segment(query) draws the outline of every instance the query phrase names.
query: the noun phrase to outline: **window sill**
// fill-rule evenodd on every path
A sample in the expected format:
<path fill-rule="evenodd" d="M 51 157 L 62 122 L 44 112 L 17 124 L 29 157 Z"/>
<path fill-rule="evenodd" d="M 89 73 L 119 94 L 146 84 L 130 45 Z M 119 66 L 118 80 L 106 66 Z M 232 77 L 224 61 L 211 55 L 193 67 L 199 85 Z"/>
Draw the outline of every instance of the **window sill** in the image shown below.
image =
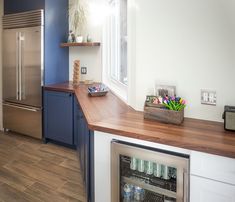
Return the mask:
<path fill-rule="evenodd" d="M 127 86 L 123 84 L 122 83 L 112 79 L 105 79 L 104 78 L 103 83 L 108 86 L 109 89 L 117 95 L 120 99 L 126 103 L 127 103 Z"/>

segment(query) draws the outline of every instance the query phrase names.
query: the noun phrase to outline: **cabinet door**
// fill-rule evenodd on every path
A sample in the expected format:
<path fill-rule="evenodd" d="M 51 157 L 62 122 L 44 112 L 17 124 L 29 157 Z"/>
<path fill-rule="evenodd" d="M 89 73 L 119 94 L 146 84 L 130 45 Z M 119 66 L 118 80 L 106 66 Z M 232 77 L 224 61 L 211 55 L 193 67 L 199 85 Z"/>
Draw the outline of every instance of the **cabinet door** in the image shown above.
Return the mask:
<path fill-rule="evenodd" d="M 45 0 L 38 0 L 34 1 L 30 0 L 4 0 L 4 14 L 9 14 L 28 11 L 32 10 L 43 9 L 44 9 L 45 5 Z"/>
<path fill-rule="evenodd" d="M 220 182 L 207 179 L 195 176 L 191 176 L 190 181 L 190 202 L 235 202 L 235 186 Z"/>
<path fill-rule="evenodd" d="M 87 196 L 88 199 L 89 195 L 89 187 L 90 181 L 89 183 L 90 177 L 90 135 L 88 127 L 86 122 L 84 119 L 85 123 L 84 137 L 85 143 L 84 147 L 85 153 L 84 151 L 85 165 L 85 172 L 84 174 L 85 188 Z"/>
<path fill-rule="evenodd" d="M 45 138 L 51 139 L 57 141 L 68 144 L 72 145 L 73 143 L 73 95 L 72 93 L 68 93 L 49 91 L 45 91 L 44 96 L 44 125 L 45 129 L 44 134 Z"/>
<path fill-rule="evenodd" d="M 81 114 L 80 110 L 81 110 L 76 98 L 76 96 L 72 97 L 74 98 L 73 105 L 74 103 L 74 110 L 73 114 L 74 112 L 73 120 L 74 126 L 73 124 L 74 140 L 74 145 L 76 146 L 78 153 L 79 151 L 79 137 L 80 131 L 79 133 L 80 122 L 79 124 Z"/>

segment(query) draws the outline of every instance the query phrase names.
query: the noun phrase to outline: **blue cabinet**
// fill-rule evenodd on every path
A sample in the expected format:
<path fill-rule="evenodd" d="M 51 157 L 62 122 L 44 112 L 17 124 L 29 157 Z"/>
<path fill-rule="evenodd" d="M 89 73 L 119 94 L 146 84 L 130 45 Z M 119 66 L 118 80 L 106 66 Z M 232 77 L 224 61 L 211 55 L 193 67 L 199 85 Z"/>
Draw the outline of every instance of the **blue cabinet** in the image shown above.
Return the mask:
<path fill-rule="evenodd" d="M 34 1 L 30 0 L 4 0 L 4 14 L 10 14 L 20 12 L 31 11 L 29 10 L 44 9 L 45 7 L 45 0 L 38 0 Z"/>
<path fill-rule="evenodd" d="M 68 21 L 68 0 L 45 0 L 45 44 L 45 57 L 44 61 L 45 65 L 44 74 L 44 85 L 64 82 L 69 80 L 69 49 L 60 48 L 60 43 L 67 40 L 69 30 Z M 28 0 L 31 1 L 33 0 Z"/>
<path fill-rule="evenodd" d="M 71 145 L 75 144 L 74 143 L 73 122 L 73 96 L 75 96 L 71 93 L 62 92 L 50 91 L 44 91 L 44 137 L 45 139 L 54 140 L 63 143 Z"/>
<path fill-rule="evenodd" d="M 80 162 L 80 166 L 84 184 L 85 185 L 86 197 L 87 198 L 89 202 L 93 202 L 94 200 L 94 135 L 93 131 L 89 130 L 85 117 L 78 103 L 76 102 L 77 107 L 76 108 L 78 116 L 77 117 L 77 126 L 76 133 L 78 143 L 77 146 L 77 150 Z"/>
<path fill-rule="evenodd" d="M 85 186 L 86 196 L 89 202 L 94 202 L 94 135 L 93 131 L 89 130 L 85 117 L 79 104 L 77 101 L 76 96 L 72 93 L 44 90 L 44 136 L 45 140 L 52 140 L 69 145 L 75 145 L 77 149 L 83 181 Z"/>
<path fill-rule="evenodd" d="M 69 80 L 69 49 L 65 48 L 60 48 L 60 43 L 67 40 L 68 32 L 69 28 L 68 23 L 68 0 L 8 0 L 4 0 L 4 14 L 9 14 L 39 9 L 44 9 L 44 85 L 56 83 L 64 82 Z"/>

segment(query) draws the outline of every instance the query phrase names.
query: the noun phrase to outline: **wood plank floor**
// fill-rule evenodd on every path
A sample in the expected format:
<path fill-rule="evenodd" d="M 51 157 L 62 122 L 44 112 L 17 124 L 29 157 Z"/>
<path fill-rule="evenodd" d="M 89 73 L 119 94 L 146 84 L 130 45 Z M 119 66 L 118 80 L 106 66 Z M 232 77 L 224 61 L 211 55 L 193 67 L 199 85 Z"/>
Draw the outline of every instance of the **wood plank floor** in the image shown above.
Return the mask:
<path fill-rule="evenodd" d="M 55 145 L 50 143 L 46 144 L 42 144 L 41 141 L 30 138 L 24 136 L 11 133 L 6 133 L 0 132 L 0 202 L 22 202 L 58 202 L 69 201 L 85 202 L 85 196 L 79 165 L 77 158 L 76 151 L 60 146 Z"/>

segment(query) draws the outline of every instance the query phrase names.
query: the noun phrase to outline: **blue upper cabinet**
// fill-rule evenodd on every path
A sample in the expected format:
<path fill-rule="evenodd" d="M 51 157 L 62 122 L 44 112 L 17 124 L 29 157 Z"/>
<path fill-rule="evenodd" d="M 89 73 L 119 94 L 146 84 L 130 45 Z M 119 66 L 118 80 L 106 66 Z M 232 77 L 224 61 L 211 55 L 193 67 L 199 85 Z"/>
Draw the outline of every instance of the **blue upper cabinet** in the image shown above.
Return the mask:
<path fill-rule="evenodd" d="M 9 14 L 21 12 L 30 11 L 30 10 L 43 9 L 45 8 L 45 0 L 12 0 L 4 0 L 4 14 Z"/>
<path fill-rule="evenodd" d="M 44 85 L 52 84 L 57 83 L 64 82 L 69 80 L 69 50 L 67 49 L 60 48 L 60 43 L 67 40 L 68 32 L 68 0 L 4 0 L 4 14 L 10 14 L 19 12 L 23 12 L 31 10 L 40 9 L 44 9 L 45 16 L 44 17 L 45 22 L 44 31 Z"/>
<path fill-rule="evenodd" d="M 45 70 L 44 81 L 45 85 L 63 82 L 69 80 L 69 50 L 67 49 L 60 48 L 60 43 L 67 40 L 68 30 L 69 30 L 68 23 L 68 0 L 46 0 L 45 3 Z"/>

